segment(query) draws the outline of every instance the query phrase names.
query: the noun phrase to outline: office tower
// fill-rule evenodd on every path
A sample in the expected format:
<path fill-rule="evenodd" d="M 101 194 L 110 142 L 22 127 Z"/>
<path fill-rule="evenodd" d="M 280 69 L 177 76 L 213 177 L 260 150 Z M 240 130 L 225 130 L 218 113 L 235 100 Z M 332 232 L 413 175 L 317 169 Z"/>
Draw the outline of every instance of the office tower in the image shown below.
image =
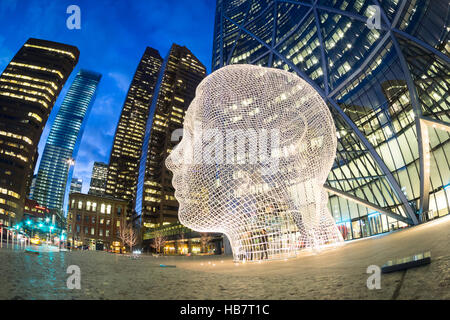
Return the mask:
<path fill-rule="evenodd" d="M 37 176 L 35 173 L 32 177 L 32 179 L 30 185 L 29 192 L 27 197 L 29 198 L 27 199 L 32 199 L 33 197 L 34 190 L 36 182 L 36 178 Z"/>
<path fill-rule="evenodd" d="M 0 209 L 0 223 L 3 222 L 7 225 L 22 218 L 25 198 L 29 191 L 35 163 L 37 159 L 37 148 L 41 134 L 49 115 L 60 92 L 70 74 L 78 62 L 79 52 L 77 47 L 49 41 L 30 38 L 18 52 L 7 66 L 0 77 Z"/>
<path fill-rule="evenodd" d="M 178 210 L 178 203 L 174 197 L 174 190 L 171 183 L 172 175 L 165 165 L 165 160 L 178 141 L 171 141 L 172 134 L 175 129 L 182 128 L 185 112 L 195 95 L 195 90 L 197 86 L 206 75 L 206 69 L 200 61 L 186 47 L 173 44 L 164 62 L 158 82 L 155 97 L 152 102 L 149 117 L 146 128 L 142 156 L 140 161 L 138 186 L 137 190 L 135 210 L 140 217 L 140 222 L 142 226 L 151 228 L 160 225 L 177 222 Z"/>
<path fill-rule="evenodd" d="M 105 194 L 120 199 L 131 201 L 135 194 L 138 172 L 138 168 L 146 124 L 155 86 L 161 66 L 163 60 L 157 50 L 147 47 L 138 65 L 126 97 L 122 111 L 116 130 L 109 162 L 108 174 Z"/>
<path fill-rule="evenodd" d="M 298 74 L 316 89 L 327 103 L 334 117 L 338 138 L 337 157 L 325 186 L 329 192 L 329 207 L 345 239 L 354 239 L 384 232 L 432 218 L 448 214 L 450 205 L 450 162 L 449 110 L 450 64 L 448 38 L 448 2 L 412 1 L 303 1 L 299 2 L 270 0 L 252 1 L 218 0 L 215 19 L 212 70 L 229 64 L 246 63 L 281 68 Z M 378 12 L 380 24 L 376 25 Z"/>
<path fill-rule="evenodd" d="M 63 204 L 67 201 L 68 193 L 68 181 L 71 181 L 72 172 L 71 168 L 77 155 L 78 149 L 83 133 L 85 125 L 95 98 L 97 88 L 101 78 L 100 74 L 90 71 L 84 70 L 80 70 L 76 76 L 63 101 L 52 126 L 44 149 L 37 176 L 33 199 L 37 201 L 42 205 L 55 210 L 62 216 Z"/>
<path fill-rule="evenodd" d="M 72 178 L 71 181 L 70 185 L 70 189 L 69 194 L 74 193 L 81 193 L 82 191 L 82 186 L 83 182 L 82 179 L 76 178 Z"/>
<path fill-rule="evenodd" d="M 90 188 L 87 194 L 100 196 L 104 195 L 106 187 L 106 182 L 107 176 L 108 166 L 106 163 L 100 162 L 94 162 L 94 164 L 92 172 L 90 184 Z"/>

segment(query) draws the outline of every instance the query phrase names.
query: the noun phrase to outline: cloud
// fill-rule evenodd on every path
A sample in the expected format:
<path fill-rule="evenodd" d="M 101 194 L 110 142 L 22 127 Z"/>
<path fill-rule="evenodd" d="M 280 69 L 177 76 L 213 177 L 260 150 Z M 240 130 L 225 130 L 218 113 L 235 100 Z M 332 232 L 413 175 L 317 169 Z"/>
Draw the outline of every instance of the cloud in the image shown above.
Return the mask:
<path fill-rule="evenodd" d="M 126 93 L 127 92 L 131 82 L 131 80 L 127 75 L 117 72 L 110 72 L 109 71 L 108 76 L 114 80 L 116 85 L 121 91 Z"/>

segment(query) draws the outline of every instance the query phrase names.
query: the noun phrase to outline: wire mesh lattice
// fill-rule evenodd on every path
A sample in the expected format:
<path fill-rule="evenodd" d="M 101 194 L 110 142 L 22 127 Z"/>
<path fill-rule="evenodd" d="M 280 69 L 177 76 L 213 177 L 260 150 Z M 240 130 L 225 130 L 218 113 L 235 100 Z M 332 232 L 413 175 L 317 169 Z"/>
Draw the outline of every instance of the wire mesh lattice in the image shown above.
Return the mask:
<path fill-rule="evenodd" d="M 324 245 L 339 243 L 344 241 L 327 207 L 328 196 L 323 186 L 335 158 L 337 144 L 334 124 L 330 111 L 318 93 L 305 81 L 294 74 L 282 70 L 248 65 L 230 65 L 217 70 L 204 79 L 197 88 L 196 96 L 186 112 L 183 130 L 183 138 L 167 159 L 166 165 L 173 173 L 172 181 L 179 204 L 179 220 L 183 225 L 200 232 L 220 232 L 226 234 L 231 244 L 235 261 L 256 261 L 264 259 L 282 259 L 295 256 L 299 250 L 307 248 L 317 249 Z"/>

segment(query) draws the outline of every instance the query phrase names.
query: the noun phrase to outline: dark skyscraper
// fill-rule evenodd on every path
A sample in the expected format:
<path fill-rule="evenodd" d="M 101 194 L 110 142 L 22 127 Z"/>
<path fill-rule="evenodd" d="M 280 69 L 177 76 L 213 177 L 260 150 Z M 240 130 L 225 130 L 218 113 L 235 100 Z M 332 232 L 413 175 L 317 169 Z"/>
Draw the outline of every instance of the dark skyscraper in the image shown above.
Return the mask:
<path fill-rule="evenodd" d="M 450 151 L 450 104 L 449 99 L 450 77 L 448 1 L 302 1 L 262 0 L 252 1 L 218 0 L 216 9 L 212 70 L 230 64 L 245 63 L 280 68 L 296 73 L 314 87 L 327 103 L 333 115 L 337 131 L 338 143 L 336 159 L 325 186 L 330 193 L 329 207 L 345 239 L 354 239 L 393 230 L 403 226 L 417 224 L 419 220 L 448 214 L 450 206 L 450 168 L 448 155 Z M 368 17 L 374 17 L 378 9 L 380 16 L 380 27 L 367 24 Z"/>
<path fill-rule="evenodd" d="M 57 98 L 64 84 L 78 61 L 79 52 L 76 47 L 44 40 L 30 38 L 18 52 L 5 69 L 0 78 L 0 222 L 9 223 L 10 217 L 20 222 L 23 212 L 23 208 L 27 190 L 30 186 L 37 153 L 37 147 L 45 124 Z"/>
<path fill-rule="evenodd" d="M 133 200 L 135 193 L 138 174 L 138 168 L 149 110 L 161 65 L 163 60 L 157 50 L 148 47 L 145 52 L 138 66 L 128 92 L 117 127 L 110 157 L 109 164 L 106 190 L 105 194 L 123 200 Z"/>
<path fill-rule="evenodd" d="M 90 184 L 90 188 L 87 194 L 101 196 L 105 194 L 106 184 L 107 174 L 108 170 L 108 166 L 106 163 L 100 162 L 94 162 L 91 178 Z"/>
<path fill-rule="evenodd" d="M 139 179 L 136 200 L 136 212 L 141 218 L 141 226 L 148 227 L 177 222 L 178 203 L 174 197 L 174 190 L 171 183 L 172 173 L 165 167 L 165 160 L 178 141 L 171 142 L 172 133 L 175 129 L 182 128 L 185 112 L 195 95 L 195 90 L 197 86 L 206 75 L 206 69 L 200 61 L 185 47 L 173 44 L 169 53 L 165 60 L 158 81 L 155 97 L 152 102 L 149 117 L 146 128 L 142 155 L 139 170 Z"/>
<path fill-rule="evenodd" d="M 97 88 L 101 78 L 100 74 L 90 71 L 82 70 L 78 72 L 62 103 L 49 134 L 40 163 L 33 195 L 33 200 L 50 209 L 55 209 L 61 216 L 64 202 L 67 201 L 68 183 L 71 179 L 71 162 L 76 158 L 83 133 L 92 106 L 95 100 Z"/>

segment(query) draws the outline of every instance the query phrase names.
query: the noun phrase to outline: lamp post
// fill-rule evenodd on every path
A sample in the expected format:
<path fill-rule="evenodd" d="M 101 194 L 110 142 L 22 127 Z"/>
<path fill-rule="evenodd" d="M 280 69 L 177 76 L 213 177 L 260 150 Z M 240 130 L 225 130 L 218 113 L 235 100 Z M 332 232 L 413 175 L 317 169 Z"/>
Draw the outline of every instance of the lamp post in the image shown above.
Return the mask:
<path fill-rule="evenodd" d="M 49 240 L 53 245 L 53 241 L 51 239 L 52 232 L 54 228 L 54 226 L 50 226 L 49 229 Z"/>

